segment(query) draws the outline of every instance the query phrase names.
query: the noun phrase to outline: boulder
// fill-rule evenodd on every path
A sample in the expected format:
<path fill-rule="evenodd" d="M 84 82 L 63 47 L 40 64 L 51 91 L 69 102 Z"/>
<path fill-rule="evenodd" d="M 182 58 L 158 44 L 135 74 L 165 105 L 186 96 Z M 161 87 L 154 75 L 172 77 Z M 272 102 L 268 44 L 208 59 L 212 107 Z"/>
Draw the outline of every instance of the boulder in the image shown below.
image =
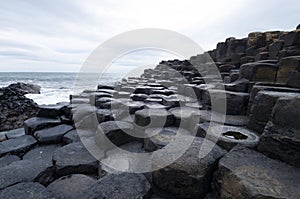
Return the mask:
<path fill-rule="evenodd" d="M 289 87 L 298 88 L 300 88 L 300 72 L 292 72 L 291 74 L 290 72 L 289 80 L 288 78 L 287 84 Z"/>
<path fill-rule="evenodd" d="M 0 176 L 1 174 L 0 183 L 0 190 L 12 185 L 22 182 L 34 182 L 32 181 L 38 182 L 44 185 L 46 185 L 53 180 L 54 170 L 52 164 L 49 163 L 49 161 L 43 160 L 38 160 L 34 161 L 28 160 L 22 160 L 20 161 L 16 161 L 12 163 L 5 167 L 0 168 Z"/>
<path fill-rule="evenodd" d="M 284 34 L 283 40 L 284 38 L 284 44 L 286 47 L 291 46 L 299 46 L 300 44 L 300 30 L 298 29 L 294 31 L 292 31 L 290 32 L 285 35 Z"/>
<path fill-rule="evenodd" d="M 286 57 L 281 59 L 280 61 L 277 75 L 276 80 L 277 83 L 282 83 L 286 84 L 291 74 L 294 72 L 300 71 L 300 56 L 293 56 L 291 57 Z"/>
<path fill-rule="evenodd" d="M 271 120 L 267 125 L 262 135 L 258 145 L 258 150 L 263 153 L 272 158 L 279 159 L 289 164 L 294 165 L 300 167 L 300 132 L 300 117 L 298 109 L 294 107 L 299 107 L 300 103 L 300 96 L 295 98 L 286 98 L 278 99 L 273 109 Z"/>
<path fill-rule="evenodd" d="M 235 92 L 220 90 L 216 90 L 210 89 L 205 92 L 203 96 L 203 103 L 205 108 L 211 109 L 211 99 L 215 102 L 216 106 L 216 107 L 220 106 L 225 103 L 225 101 L 223 97 L 226 97 L 226 109 L 227 114 L 232 115 L 245 115 L 247 111 L 248 102 L 249 98 L 249 94 L 247 93 Z"/>
<path fill-rule="evenodd" d="M 99 147 L 105 147 L 102 149 L 107 149 L 111 147 L 113 143 L 115 146 L 119 146 L 136 140 L 136 138 L 128 134 L 133 132 L 133 125 L 127 122 L 119 121 L 107 121 L 109 122 L 104 122 L 99 125 L 95 137 L 95 141 Z"/>
<path fill-rule="evenodd" d="M 68 107 L 69 103 L 57 103 L 59 104 L 49 105 L 40 105 L 39 107 L 40 109 L 37 115 L 38 117 L 51 118 L 56 118 L 63 115 L 69 111 Z"/>
<path fill-rule="evenodd" d="M 203 198 L 210 190 L 210 186 L 213 172 L 217 167 L 218 160 L 225 154 L 225 151 L 211 142 L 206 140 L 204 145 L 204 139 L 196 137 L 186 152 L 179 158 L 169 165 L 153 172 L 152 177 L 154 185 L 167 192 L 179 198 Z M 160 155 L 164 157 L 156 157 L 160 161 L 164 161 L 167 159 L 174 157 L 174 151 L 165 152 L 168 152 Z M 204 157 L 200 159 L 199 154 L 200 150 L 208 150 L 208 147 L 210 152 Z M 187 140 L 180 140 L 184 142 Z"/>
<path fill-rule="evenodd" d="M 41 143 L 61 143 L 64 135 L 68 132 L 72 130 L 75 127 L 68 125 L 63 124 L 57 126 L 44 129 L 36 131 L 34 134 L 35 138 Z"/>
<path fill-rule="evenodd" d="M 214 183 L 214 190 L 218 193 L 220 198 L 243 198 L 247 199 L 254 198 L 284 198 L 297 199 L 299 196 L 300 172 L 299 168 L 293 167 L 281 162 L 269 158 L 253 150 L 247 148 L 235 147 L 220 160 L 218 170 L 215 174 Z"/>
<path fill-rule="evenodd" d="M 145 198 L 149 197 L 150 193 L 151 185 L 147 180 L 142 174 L 128 173 L 122 173 L 120 174 L 111 174 L 99 179 L 99 180 L 83 192 L 83 193 L 79 198 L 85 199 L 86 198 L 108 198 L 112 199 L 127 198 Z"/>
<path fill-rule="evenodd" d="M 11 198 L 18 199 L 43 199 L 55 198 L 52 192 L 50 191 L 42 185 L 38 183 L 34 182 L 27 182 L 25 183 L 19 183 L 15 185 L 9 187 L 1 191 L 0 192 L 0 198 L 3 199 L 13 199 Z"/>
<path fill-rule="evenodd" d="M 271 63 L 266 63 L 255 62 L 251 63 L 243 64 L 240 68 L 239 72 L 240 76 L 240 80 L 241 78 L 248 79 L 249 81 L 262 82 L 274 82 L 276 78 L 277 71 L 277 67 L 276 65 Z"/>
<path fill-rule="evenodd" d="M 271 118 L 272 111 L 274 106 L 276 102 L 280 97 L 291 98 L 298 96 L 300 96 L 298 93 L 277 92 L 275 91 L 266 91 L 262 90 L 257 93 L 251 105 L 249 112 L 249 122 L 247 125 L 247 127 L 259 133 L 262 133 L 266 124 Z"/>
<path fill-rule="evenodd" d="M 212 141 L 216 141 L 217 145 L 218 145 L 224 149 L 229 150 L 227 151 L 231 150 L 234 146 L 239 145 L 245 146 L 251 148 L 255 148 L 257 145 L 259 140 L 259 136 L 254 132 L 250 130 L 243 127 L 230 126 L 224 125 L 215 125 L 211 127 L 211 131 L 208 131 L 210 123 L 206 122 L 207 123 L 203 123 L 199 124 L 195 127 L 197 132 L 197 136 L 201 137 L 206 138 Z"/>
<path fill-rule="evenodd" d="M 45 118 L 38 117 L 34 117 L 29 119 L 24 122 L 25 133 L 28 135 L 33 135 L 35 131 L 40 130 L 44 128 L 56 126 L 60 124 L 62 124 L 61 123 L 60 119 L 56 118 L 57 119 Z"/>
<path fill-rule="evenodd" d="M 96 181 L 96 180 L 88 176 L 80 174 L 74 174 L 72 175 L 64 176 L 56 180 L 50 184 L 48 185 L 47 189 L 51 191 L 57 198 L 66 199 L 78 199 L 81 194 L 89 187 L 93 185 Z"/>
<path fill-rule="evenodd" d="M 248 90 L 249 80 L 245 79 L 239 79 L 235 81 L 227 84 L 224 84 L 225 90 L 236 92 L 247 92 Z"/>
<path fill-rule="evenodd" d="M 21 155 L 28 151 L 30 148 L 34 146 L 37 142 L 34 137 L 33 137 L 29 135 L 25 135 L 20 137 L 12 139 L 11 139 L 1 142 L 0 143 L 0 156 L 1 156 L 8 153 L 12 154 Z"/>
<path fill-rule="evenodd" d="M 174 125 L 177 127 L 185 128 L 186 129 L 190 129 L 194 127 L 194 126 L 200 122 L 196 121 L 193 125 L 191 121 L 192 114 L 197 115 L 201 115 L 202 111 L 196 108 L 184 107 L 176 107 L 178 108 L 173 108 L 169 110 L 174 117 Z"/>
<path fill-rule="evenodd" d="M 89 152 L 84 146 L 82 143 L 72 143 L 60 148 L 56 149 L 53 156 L 53 162 L 56 169 L 56 176 L 59 177 L 66 175 L 73 174 L 88 174 L 97 173 L 98 167 L 98 162 Z"/>
<path fill-rule="evenodd" d="M 170 126 L 174 124 L 174 118 L 172 114 L 168 111 L 164 109 L 144 109 L 135 112 L 135 123 L 140 126 L 145 127 L 145 126 L 150 127 L 157 127 Z"/>

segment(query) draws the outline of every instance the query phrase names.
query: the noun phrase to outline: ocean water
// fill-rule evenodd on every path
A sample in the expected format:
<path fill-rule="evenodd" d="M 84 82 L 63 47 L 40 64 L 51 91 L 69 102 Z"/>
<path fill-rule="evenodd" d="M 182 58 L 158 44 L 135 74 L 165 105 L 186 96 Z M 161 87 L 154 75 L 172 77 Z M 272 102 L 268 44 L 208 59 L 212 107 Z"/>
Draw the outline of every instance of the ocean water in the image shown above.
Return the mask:
<path fill-rule="evenodd" d="M 48 73 L 44 72 L 40 73 L 36 72 L 37 73 L 18 73 L 14 72 L 10 73 L 4 72 L 6 73 L 0 73 L 0 87 L 4 87 L 10 85 L 10 84 L 19 82 L 35 84 L 41 86 L 41 94 L 31 94 L 25 95 L 29 98 L 33 99 L 36 103 L 40 105 L 45 104 L 55 104 L 59 102 L 69 102 L 69 94 L 77 94 L 81 92 L 86 89 L 95 89 L 97 86 L 94 81 L 88 81 L 95 78 L 95 74 L 87 74 L 83 75 L 83 78 L 77 78 L 77 73 Z M 121 80 L 121 74 L 116 74 L 108 73 L 103 75 L 96 81 L 102 84 L 107 84 L 109 85 Z"/>

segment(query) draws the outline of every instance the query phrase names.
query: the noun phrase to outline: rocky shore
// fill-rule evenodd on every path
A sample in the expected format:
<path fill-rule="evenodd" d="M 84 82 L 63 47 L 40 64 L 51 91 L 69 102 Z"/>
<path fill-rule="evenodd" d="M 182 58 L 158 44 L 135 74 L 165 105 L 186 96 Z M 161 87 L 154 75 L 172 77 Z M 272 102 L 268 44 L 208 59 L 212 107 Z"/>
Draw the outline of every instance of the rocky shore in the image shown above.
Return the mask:
<path fill-rule="evenodd" d="M 0 198 L 156 198 L 209 198 L 260 199 L 278 198 L 298 199 L 300 194 L 300 29 L 288 32 L 279 31 L 250 33 L 246 39 L 227 38 L 225 42 L 217 43 L 217 49 L 192 57 L 188 60 L 172 60 L 160 62 L 155 69 L 146 69 L 142 76 L 125 79 L 113 86 L 100 85 L 94 90 L 86 90 L 80 94 L 70 96 L 70 103 L 63 103 L 45 106 L 38 106 L 23 96 L 24 92 L 17 92 L 14 85 L 0 90 L 1 109 L 0 176 Z M 131 173 L 132 169 L 140 168 L 133 156 L 123 156 L 116 148 L 104 147 L 106 139 L 126 151 L 140 154 L 161 151 L 176 142 L 177 135 L 181 135 L 177 150 L 165 151 L 164 155 L 153 155 L 152 167 L 153 171 L 142 173 Z M 189 146 L 179 158 L 172 159 L 188 141 L 192 140 Z M 91 155 L 92 146 L 99 147 L 97 158 Z M 222 110 L 217 105 L 224 102 L 226 106 L 226 116 Z M 160 163 L 173 159 L 172 163 L 160 168 Z M 199 152 L 207 149 L 208 153 L 203 157 L 199 157 Z M 214 65 L 219 70 L 221 79 L 213 71 Z M 25 118 L 24 128 L 16 129 Z M 19 111 L 11 116 L 7 110 Z M 217 130 L 209 130 L 212 123 Z M 21 114 L 20 121 L 14 117 Z M 26 92 L 39 91 L 35 88 Z M 116 167 L 108 167 L 105 162 Z"/>

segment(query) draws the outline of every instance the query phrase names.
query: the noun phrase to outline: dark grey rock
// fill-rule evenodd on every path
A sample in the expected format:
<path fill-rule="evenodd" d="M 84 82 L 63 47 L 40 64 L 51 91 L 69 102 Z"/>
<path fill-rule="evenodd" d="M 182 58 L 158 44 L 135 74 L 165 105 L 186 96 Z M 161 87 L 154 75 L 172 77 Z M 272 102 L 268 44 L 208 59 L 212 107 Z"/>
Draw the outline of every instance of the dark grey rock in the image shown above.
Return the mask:
<path fill-rule="evenodd" d="M 150 183 L 147 180 L 142 174 L 126 173 L 119 174 L 111 174 L 104 177 L 98 180 L 95 184 L 91 186 L 86 190 L 83 193 L 80 198 L 85 199 L 100 198 L 104 199 L 105 198 L 115 199 L 128 198 L 146 198 L 149 196 L 151 187 Z"/>
<path fill-rule="evenodd" d="M 0 190 L 17 183 L 24 182 L 30 182 L 35 181 L 40 183 L 44 185 L 47 185 L 50 181 L 54 180 L 53 179 L 54 172 L 53 165 L 48 162 L 50 161 L 42 160 L 38 160 L 34 161 L 28 160 L 20 160 L 22 161 L 17 161 L 12 163 L 5 167 L 0 168 L 0 176 L 1 174 L 0 183 Z"/>
<path fill-rule="evenodd" d="M 287 82 L 287 85 L 294 88 L 300 88 L 300 72 L 294 72 L 292 73 L 291 73 Z"/>
<path fill-rule="evenodd" d="M 295 72 L 300 71 L 300 56 L 289 56 L 291 57 L 286 57 L 281 59 L 280 61 L 278 70 L 276 80 L 277 83 L 285 83 L 285 85 L 288 81 L 289 77 L 292 72 Z"/>
<path fill-rule="evenodd" d="M 64 144 L 68 144 L 76 142 L 80 142 L 81 141 L 79 136 L 78 135 L 77 131 L 76 130 L 72 130 L 70 131 L 63 136 L 63 142 Z"/>
<path fill-rule="evenodd" d="M 135 112 L 135 123 L 140 126 L 155 127 L 157 127 L 170 126 L 174 124 L 174 116 L 168 111 L 164 109 L 144 109 Z"/>
<path fill-rule="evenodd" d="M 64 135 L 68 132 L 72 130 L 75 127 L 68 125 L 63 124 L 53 127 L 52 127 L 45 129 L 39 130 L 34 133 L 35 138 L 41 143 L 61 143 Z"/>
<path fill-rule="evenodd" d="M 5 132 L 7 139 L 11 139 L 19 137 L 25 135 L 25 131 L 24 128 L 19 128 L 17 129 L 16 129 Z"/>
<path fill-rule="evenodd" d="M 143 101 L 148 98 L 148 95 L 146 94 L 133 94 L 129 97 L 134 101 Z"/>
<path fill-rule="evenodd" d="M 272 111 L 274 106 L 276 102 L 280 97 L 291 98 L 298 96 L 300 96 L 299 94 L 295 93 L 278 92 L 272 91 L 261 91 L 256 94 L 256 95 L 252 103 L 249 113 L 249 122 L 247 125 L 247 127 L 256 131 L 260 133 L 262 133 L 267 123 L 271 118 Z"/>
<path fill-rule="evenodd" d="M 128 134 L 128 133 L 133 132 L 133 125 L 127 122 L 119 121 L 107 121 L 109 122 L 104 122 L 99 125 L 95 136 L 95 140 L 98 146 L 102 147 L 106 149 L 110 148 L 109 146 L 109 142 L 117 146 L 119 146 L 136 140 L 136 138 Z M 104 147 L 109 147 L 107 148 Z"/>
<path fill-rule="evenodd" d="M 28 182 L 24 183 L 19 183 L 17 184 L 0 191 L 0 198 L 3 199 L 50 199 L 54 199 L 56 198 L 51 191 L 50 191 L 42 185 L 38 183 L 32 182 Z"/>
<path fill-rule="evenodd" d="M 269 122 L 266 127 L 262 135 L 261 135 L 259 143 L 257 147 L 259 151 L 268 156 L 274 159 L 278 159 L 295 166 L 300 167 L 300 145 L 299 147 L 300 139 L 300 129 L 291 129 L 287 127 L 282 127 L 275 125 L 271 122 Z"/>
<path fill-rule="evenodd" d="M 192 114 L 199 115 L 203 112 L 196 108 L 184 107 L 179 107 L 177 108 L 173 108 L 169 110 L 171 112 L 174 117 L 174 124 L 177 128 L 178 127 L 189 129 L 194 128 L 195 125 L 199 123 L 197 122 L 194 124 L 191 123 L 191 118 Z"/>
<path fill-rule="evenodd" d="M 58 177 L 71 174 L 87 174 L 96 173 L 98 169 L 98 162 L 89 152 L 84 146 L 82 143 L 72 143 L 58 149 L 54 152 L 53 159 L 54 165 L 56 169 L 56 176 Z"/>
<path fill-rule="evenodd" d="M 43 145 L 45 146 L 40 146 L 33 149 L 29 151 L 23 156 L 23 160 L 29 160 L 34 161 L 42 159 L 48 160 L 51 165 L 52 163 L 52 157 L 56 149 L 62 147 L 59 145 Z"/>
<path fill-rule="evenodd" d="M 231 150 L 234 146 L 239 145 L 245 146 L 251 148 L 255 148 L 257 145 L 259 141 L 259 136 L 254 132 L 250 130 L 243 127 L 230 126 L 222 125 L 217 125 L 211 126 L 211 130 L 209 134 L 208 135 L 208 131 L 210 123 L 206 122 L 206 123 L 199 124 L 195 127 L 197 130 L 197 136 L 204 137 L 212 141 L 217 142 L 218 145 L 223 148 L 227 150 Z"/>
<path fill-rule="evenodd" d="M 0 158 L 0 168 L 4 167 L 12 163 L 12 162 L 19 161 L 20 159 L 18 156 L 14 155 L 5 155 L 7 156 L 2 156 L 4 157 Z"/>
<path fill-rule="evenodd" d="M 68 107 L 69 103 L 57 103 L 59 104 L 49 105 L 40 105 L 39 107 L 40 109 L 37 115 L 38 117 L 51 118 L 56 118 L 60 116 L 61 116 L 68 111 Z"/>
<path fill-rule="evenodd" d="M 219 168 L 215 175 L 214 184 L 215 189 L 221 198 L 286 198 L 297 199 L 299 196 L 300 172 L 299 168 L 293 167 L 281 162 L 269 158 L 253 150 L 245 148 L 235 147 L 219 161 Z"/>
<path fill-rule="evenodd" d="M 210 187 L 212 176 L 213 171 L 217 168 L 218 159 L 222 157 L 226 152 L 220 148 L 213 143 L 209 141 L 204 144 L 204 139 L 196 137 L 189 148 L 180 158 L 176 160 L 171 164 L 159 170 L 154 171 L 152 175 L 153 183 L 161 189 L 170 193 L 177 197 L 182 198 L 202 198 L 210 191 Z M 163 161 L 174 156 L 174 152 L 170 152 L 160 155 L 164 157 L 158 157 L 159 161 Z M 211 150 L 205 157 L 201 158 L 199 156 L 199 150 L 208 150 L 211 146 Z M 184 142 L 186 140 L 180 140 Z"/>
<path fill-rule="evenodd" d="M 240 79 L 245 78 L 243 79 L 248 79 L 249 81 L 262 82 L 274 82 L 276 78 L 277 72 L 277 66 L 274 64 L 266 63 L 255 62 L 251 63 L 243 64 L 240 68 L 239 75 L 240 73 Z"/>
<path fill-rule="evenodd" d="M 64 176 L 56 180 L 49 185 L 48 185 L 47 189 L 51 191 L 57 198 L 66 199 L 78 199 L 80 195 L 85 190 L 94 184 L 96 180 L 88 176 L 80 174 L 74 174 L 72 175 Z"/>
<path fill-rule="evenodd" d="M 227 84 L 224 85 L 225 89 L 229 91 L 240 92 L 247 92 L 248 90 L 249 80 L 245 79 L 241 79 L 237 80 L 231 83 Z"/>
<path fill-rule="evenodd" d="M 60 119 L 56 118 L 58 119 L 43 118 L 39 117 L 34 117 L 29 119 L 24 122 L 25 133 L 29 135 L 33 135 L 35 131 L 40 130 L 44 128 L 56 126 L 60 124 L 61 123 Z"/>
<path fill-rule="evenodd" d="M 25 153 L 27 151 L 33 146 L 37 143 L 37 142 L 34 137 L 33 137 L 29 135 L 25 135 L 20 137 L 0 142 L 0 156 L 1 156 L 8 153 L 12 154 L 21 155 Z"/>

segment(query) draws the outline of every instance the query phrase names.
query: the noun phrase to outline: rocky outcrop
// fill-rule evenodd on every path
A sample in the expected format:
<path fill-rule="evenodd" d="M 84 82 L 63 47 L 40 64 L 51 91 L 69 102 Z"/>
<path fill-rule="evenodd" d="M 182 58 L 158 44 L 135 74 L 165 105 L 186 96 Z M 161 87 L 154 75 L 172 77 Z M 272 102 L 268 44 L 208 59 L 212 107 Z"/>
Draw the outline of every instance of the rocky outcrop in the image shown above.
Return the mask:
<path fill-rule="evenodd" d="M 23 122 L 27 119 L 32 117 L 36 115 L 39 110 L 38 105 L 23 95 L 31 93 L 36 94 L 40 92 L 40 87 L 35 85 L 20 83 L 16 84 L 12 84 L 7 87 L 0 88 L 0 131 L 5 131 L 23 127 Z"/>
<path fill-rule="evenodd" d="M 24 128 L 0 132 L 0 197 L 14 197 L 17 193 L 25 197 L 29 190 L 38 198 L 43 191 L 47 197 L 52 195 L 58 198 L 247 198 L 299 198 L 299 175 L 300 159 L 299 148 L 300 110 L 299 97 L 300 93 L 299 80 L 299 28 L 289 32 L 278 31 L 250 33 L 247 38 L 238 39 L 230 38 L 218 44 L 216 49 L 204 54 L 194 56 L 187 60 L 174 60 L 162 61 L 153 69 L 146 69 L 140 77 L 130 77 L 112 85 L 99 85 L 97 89 L 86 90 L 80 94 L 70 96 L 70 103 L 61 103 L 54 105 L 40 106 L 38 114 L 24 122 Z M 18 84 L 10 87 L 4 96 L 12 96 L 4 99 L 11 99 L 18 93 L 24 94 L 28 92 L 37 92 L 35 87 Z M 143 172 L 142 175 L 130 172 Z M 140 159 L 145 153 L 147 158 Z"/>

